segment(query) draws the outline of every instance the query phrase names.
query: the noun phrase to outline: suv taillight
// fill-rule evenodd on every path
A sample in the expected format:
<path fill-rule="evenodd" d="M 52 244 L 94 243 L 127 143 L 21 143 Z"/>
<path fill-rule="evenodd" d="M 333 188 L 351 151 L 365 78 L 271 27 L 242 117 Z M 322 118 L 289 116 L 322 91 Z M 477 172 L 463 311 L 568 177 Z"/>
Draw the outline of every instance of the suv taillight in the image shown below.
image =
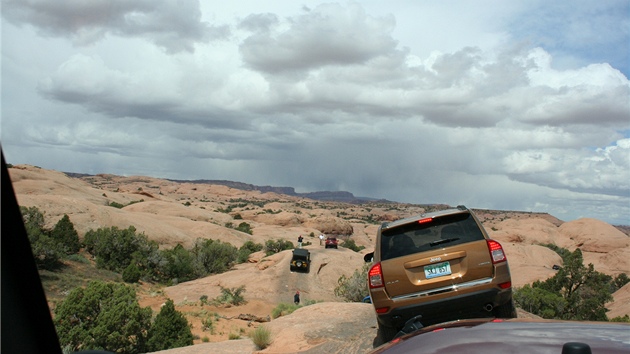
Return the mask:
<path fill-rule="evenodd" d="M 491 240 L 487 240 L 488 247 L 491 257 L 493 265 L 494 264 L 506 261 L 507 260 L 504 251 L 502 247 L 497 241 Z"/>
<path fill-rule="evenodd" d="M 371 288 L 377 288 L 382 287 L 384 286 L 382 269 L 381 266 L 381 262 L 374 264 L 369 270 L 368 274 L 369 286 Z"/>

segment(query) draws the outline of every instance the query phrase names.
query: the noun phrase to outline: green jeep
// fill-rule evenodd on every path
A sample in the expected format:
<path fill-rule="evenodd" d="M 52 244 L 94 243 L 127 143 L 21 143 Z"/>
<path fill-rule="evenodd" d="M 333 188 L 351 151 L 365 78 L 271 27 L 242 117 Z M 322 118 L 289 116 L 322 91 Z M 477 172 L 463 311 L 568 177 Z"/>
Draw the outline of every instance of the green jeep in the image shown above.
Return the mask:
<path fill-rule="evenodd" d="M 299 271 L 308 273 L 310 269 L 310 252 L 305 249 L 294 249 L 293 254 L 290 265 L 290 271 Z"/>

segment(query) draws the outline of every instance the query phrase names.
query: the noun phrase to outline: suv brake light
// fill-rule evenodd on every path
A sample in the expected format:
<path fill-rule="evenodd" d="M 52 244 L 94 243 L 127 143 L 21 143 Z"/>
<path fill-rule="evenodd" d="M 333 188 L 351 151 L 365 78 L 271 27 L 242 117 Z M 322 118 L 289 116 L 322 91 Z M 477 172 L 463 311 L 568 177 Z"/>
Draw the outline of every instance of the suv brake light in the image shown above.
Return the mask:
<path fill-rule="evenodd" d="M 489 249 L 493 265 L 498 263 L 507 261 L 504 251 L 502 247 L 499 243 L 499 242 L 492 240 L 487 240 L 488 248 Z"/>
<path fill-rule="evenodd" d="M 381 266 L 381 262 L 374 264 L 370 269 L 368 273 L 368 277 L 369 285 L 370 288 L 377 288 L 382 287 L 384 286 L 382 269 Z"/>

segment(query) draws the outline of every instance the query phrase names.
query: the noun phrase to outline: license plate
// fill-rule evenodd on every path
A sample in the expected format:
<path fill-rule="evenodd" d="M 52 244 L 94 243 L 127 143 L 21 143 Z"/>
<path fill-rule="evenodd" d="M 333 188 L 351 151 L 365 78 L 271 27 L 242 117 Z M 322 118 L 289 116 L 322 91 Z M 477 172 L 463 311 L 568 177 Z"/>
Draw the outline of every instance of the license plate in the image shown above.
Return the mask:
<path fill-rule="evenodd" d="M 441 262 L 443 263 L 438 263 L 431 265 L 425 266 L 424 269 L 425 275 L 427 279 L 429 279 L 441 276 L 449 275 L 451 274 L 451 270 L 450 263 L 448 262 Z"/>

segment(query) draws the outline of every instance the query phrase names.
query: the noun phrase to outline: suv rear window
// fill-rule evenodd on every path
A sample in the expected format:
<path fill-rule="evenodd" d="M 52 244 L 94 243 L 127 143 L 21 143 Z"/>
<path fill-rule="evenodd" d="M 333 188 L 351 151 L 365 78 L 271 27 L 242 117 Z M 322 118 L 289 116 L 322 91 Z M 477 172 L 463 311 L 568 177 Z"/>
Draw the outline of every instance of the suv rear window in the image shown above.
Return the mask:
<path fill-rule="evenodd" d="M 422 252 L 484 239 L 483 234 L 479 227 L 470 213 L 458 213 L 434 218 L 427 222 L 413 222 L 389 229 L 383 230 L 381 234 L 381 260 L 385 260 L 415 253 Z"/>

